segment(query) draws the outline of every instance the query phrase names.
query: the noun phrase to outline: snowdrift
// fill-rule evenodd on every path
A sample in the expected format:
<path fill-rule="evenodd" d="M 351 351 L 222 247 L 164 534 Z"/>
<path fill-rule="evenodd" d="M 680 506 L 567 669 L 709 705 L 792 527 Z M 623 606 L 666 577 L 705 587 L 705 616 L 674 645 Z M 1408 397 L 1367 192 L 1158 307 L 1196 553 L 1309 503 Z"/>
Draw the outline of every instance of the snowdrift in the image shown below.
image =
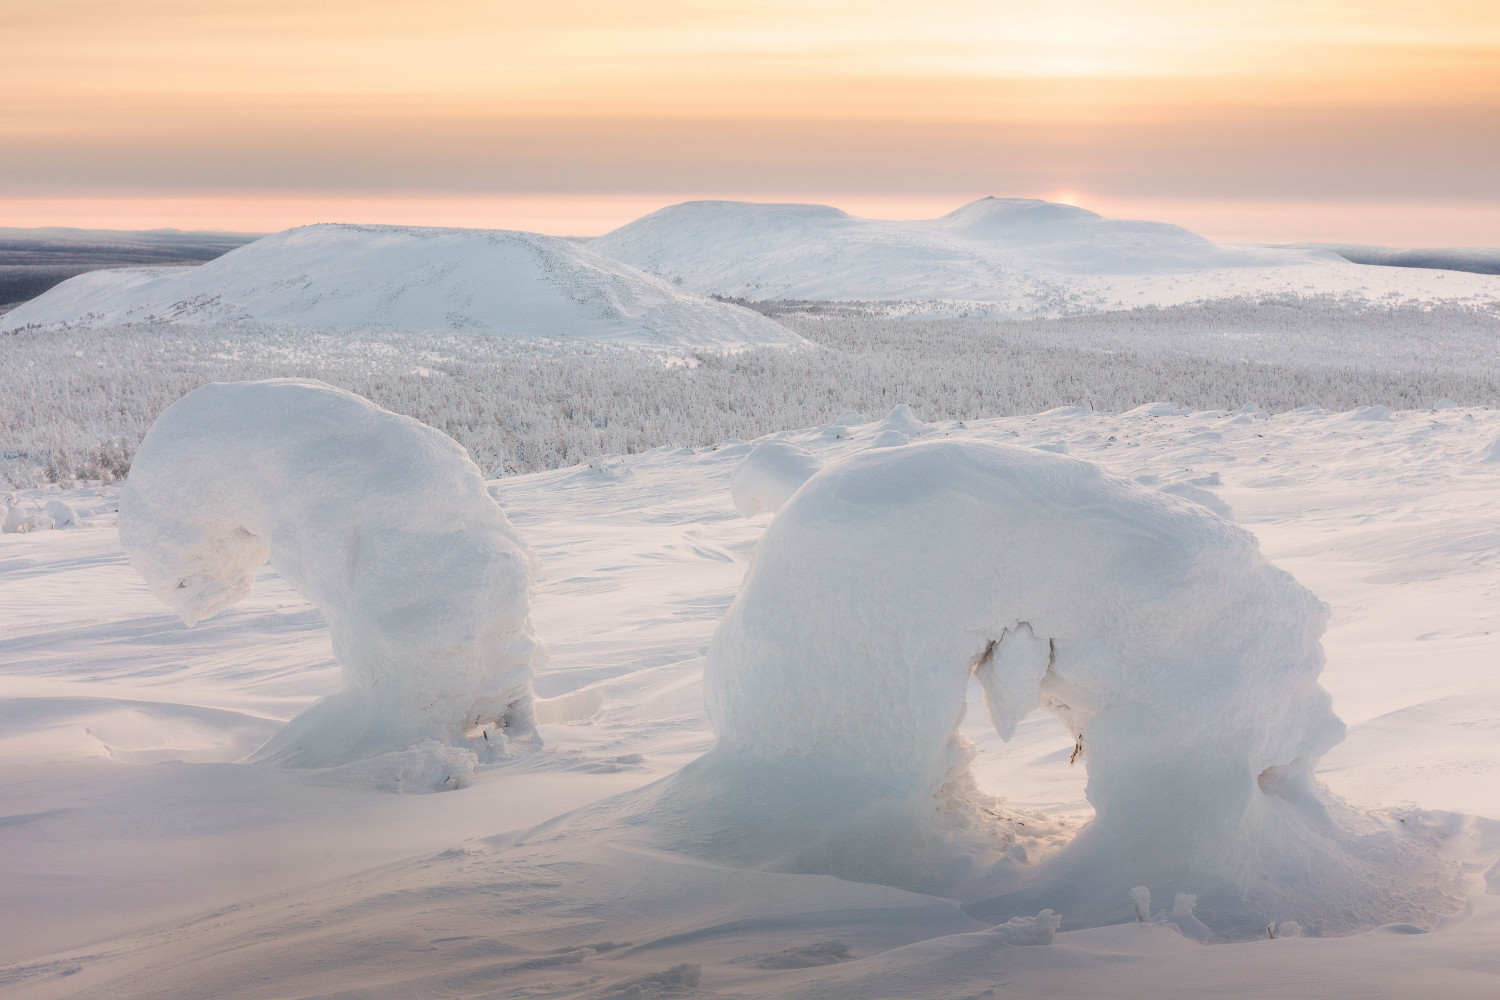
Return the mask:
<path fill-rule="evenodd" d="M 1226 297 L 1338 293 L 1373 300 L 1386 293 L 1424 301 L 1474 296 L 1491 303 L 1500 295 L 1492 279 L 1481 276 L 1398 273 L 1358 265 L 1324 249 L 1219 244 L 1171 224 L 1110 219 L 1078 207 L 1030 199 L 984 198 L 935 220 L 893 221 L 857 218 L 829 206 L 706 201 L 667 207 L 589 242 L 590 248 L 698 292 L 758 300 L 817 300 L 883 302 L 898 315 L 980 316 L 998 314 L 1046 315 L 1181 303 Z"/>
<path fill-rule="evenodd" d="M 356 225 L 313 225 L 268 236 L 199 267 L 96 271 L 68 280 L 0 319 L 0 330 L 68 323 L 94 326 L 159 321 L 188 324 L 242 321 L 310 328 L 378 327 L 419 330 L 486 331 L 520 338 L 585 339 L 633 344 L 723 347 L 800 343 L 800 337 L 757 313 L 690 293 L 568 240 L 524 232 Z"/>
<path fill-rule="evenodd" d="M 203 386 L 163 412 L 141 445 L 120 499 L 119 534 L 125 550 L 154 593 L 190 626 L 236 603 L 249 592 L 256 568 L 267 561 L 326 616 L 344 676 L 344 688 L 293 719 L 255 757 L 291 767 L 331 767 L 405 751 L 395 770 L 416 783 L 461 782 L 476 760 L 464 746 L 503 748 L 507 739 L 533 735 L 531 676 L 545 656 L 529 625 L 532 555 L 487 491 L 477 467 L 452 439 L 411 419 L 390 413 L 359 397 L 313 381 L 274 380 Z"/>
<path fill-rule="evenodd" d="M 837 875 L 954 895 L 989 920 L 1056 909 L 1073 927 L 1128 919 L 1131 888 L 1144 887 L 1159 900 L 1196 893 L 1198 917 L 1219 934 L 1263 934 L 1266 924 L 1288 919 L 1327 934 L 1432 915 L 1452 900 L 1456 875 L 1430 847 L 1456 819 L 1410 812 L 1398 821 L 1359 814 L 1335 801 L 1312 778 L 1313 766 L 1345 733 L 1320 684 L 1325 605 L 1260 555 L 1254 536 L 1200 507 L 1104 474 L 1093 465 L 1048 453 L 970 440 L 950 439 L 865 451 L 816 473 L 788 498 L 760 541 L 742 589 L 712 640 L 705 669 L 706 704 L 717 745 L 664 792 L 661 812 L 677 843 L 735 863 Z M 1076 740 L 1070 755 L 1086 768 L 1095 818 L 1075 834 L 1041 817 L 1017 813 L 979 790 L 970 772 L 971 745 L 958 733 L 971 676 L 982 686 L 993 725 L 1003 739 L 1038 706 L 1057 717 Z"/>

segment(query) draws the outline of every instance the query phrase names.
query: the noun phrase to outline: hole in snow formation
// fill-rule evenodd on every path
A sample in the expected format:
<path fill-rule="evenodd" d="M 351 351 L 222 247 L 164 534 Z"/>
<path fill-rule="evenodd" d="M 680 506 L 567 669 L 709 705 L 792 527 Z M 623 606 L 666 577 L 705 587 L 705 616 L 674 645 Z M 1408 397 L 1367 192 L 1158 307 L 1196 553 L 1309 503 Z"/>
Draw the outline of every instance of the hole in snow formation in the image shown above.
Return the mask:
<path fill-rule="evenodd" d="M 966 711 L 958 732 L 974 746 L 974 756 L 969 766 L 979 790 L 1025 812 L 1040 812 L 1066 820 L 1075 827 L 1094 815 L 1085 795 L 1087 769 L 1082 765 L 1070 767 L 1068 761 L 1075 739 L 1054 715 L 1038 707 L 1019 721 L 1010 740 L 1002 740 L 988 716 L 983 689 L 977 678 L 971 678 L 966 693 Z"/>
<path fill-rule="evenodd" d="M 956 896 L 988 920 L 1055 909 L 1070 926 L 1127 919 L 1130 889 L 1197 895 L 1196 914 L 1218 934 L 1263 934 L 1267 919 L 1293 919 L 1329 934 L 1435 912 L 1454 898 L 1458 868 L 1435 857 L 1430 843 L 1339 804 L 1311 779 L 1314 764 L 1344 733 L 1318 680 L 1327 610 L 1316 597 L 1261 556 L 1253 535 L 1209 510 L 1113 476 L 1066 456 L 955 437 L 860 452 L 811 474 L 766 528 L 738 596 L 710 643 L 703 679 L 716 747 L 666 788 L 656 817 L 682 842 L 735 862 L 877 881 Z M 1058 768 L 1085 776 L 1093 818 L 1077 832 L 1015 808 L 1006 780 L 981 788 L 965 717 L 970 684 L 979 684 L 994 735 L 1012 740 L 1037 709 L 1059 720 Z"/>

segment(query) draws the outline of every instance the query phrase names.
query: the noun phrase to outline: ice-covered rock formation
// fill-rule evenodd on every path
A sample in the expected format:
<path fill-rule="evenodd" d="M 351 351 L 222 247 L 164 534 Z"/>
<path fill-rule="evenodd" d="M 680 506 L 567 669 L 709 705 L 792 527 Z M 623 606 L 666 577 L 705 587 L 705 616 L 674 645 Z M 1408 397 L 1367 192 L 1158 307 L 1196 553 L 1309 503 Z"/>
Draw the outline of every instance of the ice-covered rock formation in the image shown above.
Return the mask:
<path fill-rule="evenodd" d="M 1429 913 L 1442 903 L 1453 872 L 1432 860 L 1415 816 L 1407 828 L 1344 808 L 1313 780 L 1313 766 L 1345 733 L 1319 680 L 1326 607 L 1262 556 L 1252 535 L 1208 510 L 1107 475 L 1091 464 L 1039 451 L 956 438 L 859 453 L 808 478 L 769 524 L 739 595 L 713 639 L 705 669 L 707 708 L 718 739 L 714 751 L 683 774 L 665 800 L 692 843 L 735 861 L 932 888 L 970 898 L 977 911 L 999 919 L 1051 906 L 1075 925 L 1126 919 L 1130 888 L 1143 885 L 1163 898 L 1196 892 L 1198 916 L 1218 933 L 1261 932 L 1269 920 L 1292 919 L 1333 931 Z M 972 749 L 958 732 L 971 675 L 981 683 L 993 723 L 1003 738 L 1038 706 L 1056 716 L 1073 736 L 1097 816 L 1070 840 L 980 794 L 968 772 Z M 949 831 L 984 829 L 1004 854 L 981 871 L 925 850 Z"/>
<path fill-rule="evenodd" d="M 481 474 L 462 447 L 435 429 L 384 410 L 358 396 L 309 380 L 206 384 L 163 411 L 141 445 L 122 493 L 118 532 L 131 561 L 157 595 L 191 625 L 236 603 L 249 592 L 256 568 L 267 561 L 327 617 L 345 686 L 290 721 L 256 756 L 263 761 L 297 767 L 330 767 L 427 744 L 485 745 L 464 737 L 482 727 L 494 746 L 532 731 L 532 673 L 544 658 L 528 619 L 533 563 L 528 548 L 486 490 Z"/>

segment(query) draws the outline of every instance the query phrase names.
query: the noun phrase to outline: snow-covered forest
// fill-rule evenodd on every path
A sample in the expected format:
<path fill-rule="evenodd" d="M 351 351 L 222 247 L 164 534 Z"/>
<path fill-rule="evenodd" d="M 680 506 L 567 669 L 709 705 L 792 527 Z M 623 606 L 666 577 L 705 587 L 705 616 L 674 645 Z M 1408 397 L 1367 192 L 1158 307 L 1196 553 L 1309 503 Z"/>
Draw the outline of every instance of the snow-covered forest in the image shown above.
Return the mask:
<path fill-rule="evenodd" d="M 202 383 L 286 376 L 319 378 L 440 429 L 464 445 L 487 474 L 529 473 L 664 445 L 697 447 L 827 422 L 848 409 L 872 416 L 908 402 L 923 419 L 971 419 L 1032 413 L 1067 405 L 1115 413 L 1161 399 L 1195 409 L 1234 409 L 1252 401 L 1274 413 L 1309 406 L 1339 411 L 1365 405 L 1420 409 L 1444 398 L 1463 405 L 1500 404 L 1500 311 L 1482 306 L 1348 303 L 1327 296 L 1226 301 L 1051 318 L 924 321 L 888 318 L 882 309 L 786 303 L 760 307 L 814 345 L 810 349 L 648 350 L 590 342 L 545 343 L 477 333 L 426 333 L 372 329 L 300 330 L 241 323 L 192 326 L 153 324 L 23 330 L 3 335 L 8 363 L 0 369 L 5 480 L 13 487 L 122 477 L 137 443 L 163 408 Z"/>

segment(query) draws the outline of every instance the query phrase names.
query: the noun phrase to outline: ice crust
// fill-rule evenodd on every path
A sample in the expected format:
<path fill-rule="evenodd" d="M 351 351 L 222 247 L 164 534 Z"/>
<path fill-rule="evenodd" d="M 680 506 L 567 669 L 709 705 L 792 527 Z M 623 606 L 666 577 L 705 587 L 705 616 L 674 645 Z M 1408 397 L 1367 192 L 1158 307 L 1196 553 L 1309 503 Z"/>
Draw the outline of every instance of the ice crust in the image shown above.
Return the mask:
<path fill-rule="evenodd" d="M 268 561 L 327 617 L 345 685 L 292 720 L 257 753 L 257 760 L 294 767 L 333 767 L 431 743 L 461 747 L 483 742 L 465 737 L 483 726 L 490 746 L 532 731 L 532 673 L 545 659 L 529 620 L 533 557 L 487 490 L 478 469 L 455 441 L 415 420 L 390 413 L 353 394 L 312 381 L 281 380 L 203 385 L 164 411 L 141 445 L 120 498 L 119 535 L 130 560 L 156 594 L 190 626 L 238 602 L 249 592 L 256 568 Z M 441 777 L 473 769 L 448 761 Z"/>
<path fill-rule="evenodd" d="M 705 668 L 706 707 L 718 741 L 707 758 L 684 770 L 667 800 L 689 828 L 694 812 L 706 822 L 695 843 L 733 861 L 907 885 L 973 899 L 976 912 L 994 920 L 1055 908 L 1074 926 L 1129 918 L 1130 887 L 1198 894 L 1198 917 L 1221 933 L 1262 933 L 1268 919 L 1296 918 L 1331 932 L 1384 922 L 1396 910 L 1438 907 L 1452 885 L 1417 831 L 1345 808 L 1312 780 L 1313 766 L 1345 733 L 1319 680 L 1326 606 L 1261 555 L 1253 535 L 1199 506 L 1106 474 L 1088 463 L 1032 449 L 951 438 L 858 453 L 810 477 L 777 514 L 760 542 L 743 587 L 713 639 Z M 958 732 L 971 675 L 979 680 L 996 730 L 1008 740 L 1021 718 L 1040 706 L 1074 734 L 1096 817 L 1074 836 L 1007 810 L 978 790 L 968 770 L 973 750 Z M 981 831 L 1011 851 L 982 871 L 931 852 L 946 831 Z M 1391 870 L 1415 879 L 1391 889 Z"/>

